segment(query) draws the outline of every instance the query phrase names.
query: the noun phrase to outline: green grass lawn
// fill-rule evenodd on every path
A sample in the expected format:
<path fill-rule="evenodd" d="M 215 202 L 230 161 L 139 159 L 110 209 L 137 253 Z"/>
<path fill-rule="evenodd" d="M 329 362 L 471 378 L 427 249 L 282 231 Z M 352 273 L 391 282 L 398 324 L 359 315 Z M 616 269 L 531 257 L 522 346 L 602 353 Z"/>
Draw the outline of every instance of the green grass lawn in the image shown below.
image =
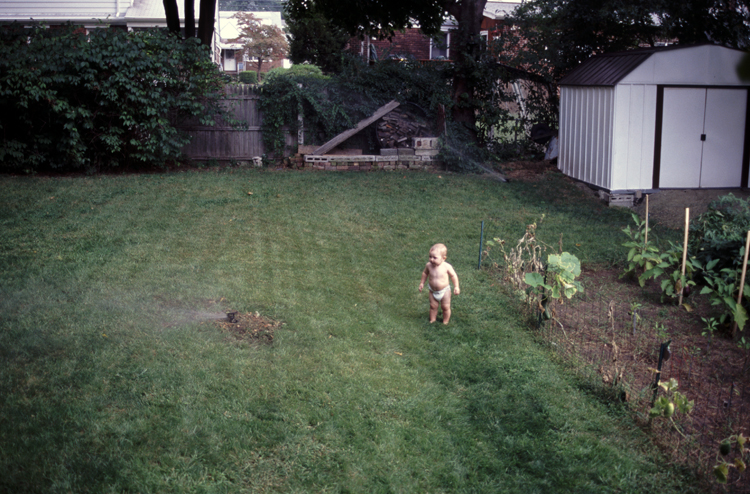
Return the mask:
<path fill-rule="evenodd" d="M 587 263 L 609 263 L 622 256 L 623 228 L 630 216 L 587 199 L 555 175 L 535 184 L 500 183 L 474 176 L 419 173 L 322 173 L 227 170 L 196 173 L 66 178 L 2 178 L 0 188 L 0 492 L 270 492 L 519 493 L 686 492 L 691 479 L 667 464 L 620 407 L 579 386 L 537 341 L 524 318 L 477 263 L 481 221 L 492 225 L 487 234 L 516 240 L 528 224 L 546 214 L 538 235 L 555 246 L 562 232 L 565 247 Z M 427 324 L 428 295 L 417 290 L 430 245 L 444 242 L 462 283 L 449 326 Z M 283 322 L 270 346 L 234 341 L 206 318 L 229 309 L 260 314 Z"/>

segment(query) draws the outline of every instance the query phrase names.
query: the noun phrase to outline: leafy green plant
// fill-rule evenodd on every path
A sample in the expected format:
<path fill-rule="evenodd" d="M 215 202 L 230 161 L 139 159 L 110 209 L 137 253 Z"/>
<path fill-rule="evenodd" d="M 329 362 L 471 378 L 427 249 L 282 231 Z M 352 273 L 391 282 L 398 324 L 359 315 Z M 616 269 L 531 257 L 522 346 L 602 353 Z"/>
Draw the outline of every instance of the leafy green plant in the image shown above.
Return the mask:
<path fill-rule="evenodd" d="M 665 340 L 669 338 L 669 334 L 667 329 L 665 325 L 661 322 L 657 322 L 654 326 L 654 331 L 657 337 L 657 339 L 661 340 Z"/>
<path fill-rule="evenodd" d="M 580 261 L 576 256 L 567 252 L 563 252 L 559 255 L 551 253 L 548 257 L 546 267 L 546 279 L 540 272 L 533 272 L 525 274 L 525 282 L 534 288 L 542 288 L 549 291 L 551 297 L 558 299 L 564 296 L 569 299 L 578 292 L 583 292 L 583 287 L 576 279 L 581 273 Z"/>
<path fill-rule="evenodd" d="M 713 470 L 716 481 L 721 484 L 726 484 L 729 476 L 729 472 L 731 468 L 737 469 L 740 474 L 744 473 L 748 459 L 748 449 L 744 447 L 748 438 L 744 437 L 741 433 L 729 437 L 721 441 L 716 456 L 717 463 Z M 734 455 L 731 454 L 734 450 Z"/>
<path fill-rule="evenodd" d="M 277 67 L 270 70 L 265 74 L 264 81 L 266 82 L 276 77 L 288 77 L 292 76 L 297 77 L 309 77 L 318 78 L 326 80 L 331 78 L 324 74 L 320 67 L 306 63 L 302 63 L 300 64 L 295 64 L 288 68 Z"/>
<path fill-rule="evenodd" d="M 666 276 L 661 280 L 660 285 L 662 292 L 662 302 L 667 298 L 677 298 L 682 292 L 683 296 L 692 287 L 697 284 L 693 280 L 694 275 L 702 269 L 701 263 L 693 257 L 687 257 L 685 265 L 685 275 L 682 274 L 682 247 L 670 241 L 669 248 L 665 251 L 658 255 L 658 263 L 653 265 L 638 277 L 640 286 L 644 286 L 647 280 L 652 279 L 656 280 L 663 276 Z"/>
<path fill-rule="evenodd" d="M 650 232 L 650 228 L 646 231 L 646 221 L 641 219 L 637 214 L 632 213 L 632 218 L 635 224 L 634 229 L 628 224 L 622 231 L 631 239 L 622 245 L 628 248 L 627 262 L 628 264 L 621 277 L 630 276 L 638 276 L 638 271 L 650 270 L 660 262 L 659 251 L 654 242 L 650 241 L 646 243 L 646 234 Z"/>
<path fill-rule="evenodd" d="M 709 204 L 707 211 L 691 222 L 690 231 L 690 249 L 702 263 L 707 264 L 715 259 L 718 263 L 716 269 L 730 268 L 737 267 L 741 264 L 742 256 L 741 250 L 744 246 L 747 233 L 750 228 L 750 205 L 747 200 L 736 197 L 731 193 L 717 199 Z"/>
<path fill-rule="evenodd" d="M 701 317 L 702 322 L 703 320 L 704 326 L 703 330 L 701 333 L 702 336 L 708 336 L 708 343 L 706 351 L 708 354 L 710 351 L 711 345 L 713 341 L 714 334 L 718 331 L 720 322 L 719 320 L 713 317 L 707 318 Z"/>
<path fill-rule="evenodd" d="M 4 134 L 0 146 L 0 169 L 8 171 L 103 169 L 119 166 L 143 167 L 162 166 L 180 158 L 182 148 L 190 138 L 178 130 L 177 124 L 188 119 L 208 126 L 223 114 L 219 104 L 223 96 L 223 82 L 217 67 L 209 59 L 208 49 L 195 39 L 181 40 L 160 30 L 126 32 L 119 29 L 94 29 L 88 34 L 71 26 L 59 29 L 26 29 L 14 24 L 0 31 L 0 126 Z"/>
<path fill-rule="evenodd" d="M 701 289 L 700 294 L 708 294 L 712 305 L 722 307 L 723 311 L 719 318 L 720 324 L 727 324 L 736 323 L 739 330 L 742 331 L 748 319 L 748 314 L 746 309 L 742 304 L 738 304 L 737 301 L 739 274 L 736 269 L 724 268 L 717 273 L 712 268 L 720 261 L 716 259 L 709 262 L 704 273 L 704 282 L 707 284 Z M 750 297 L 750 287 L 746 284 L 743 291 L 743 299 Z"/>
<path fill-rule="evenodd" d="M 253 71 L 244 71 L 239 73 L 239 82 L 245 84 L 258 84 L 258 79 L 257 72 Z"/>
<path fill-rule="evenodd" d="M 684 437 L 683 433 L 674 421 L 674 414 L 678 412 L 687 415 L 692 411 L 694 404 L 694 400 L 688 400 L 686 396 L 677 390 L 678 386 L 678 381 L 672 377 L 668 382 L 659 381 L 658 385 L 663 389 L 666 394 L 659 396 L 655 401 L 649 412 L 649 418 L 657 418 L 659 417 L 668 419 L 675 430 Z"/>
<path fill-rule="evenodd" d="M 711 317 L 712 318 L 707 318 L 701 317 L 701 319 L 704 323 L 704 328 L 702 332 L 702 336 L 707 336 L 710 338 L 712 338 L 714 334 L 718 329 L 719 325 L 719 321 L 715 318 Z"/>

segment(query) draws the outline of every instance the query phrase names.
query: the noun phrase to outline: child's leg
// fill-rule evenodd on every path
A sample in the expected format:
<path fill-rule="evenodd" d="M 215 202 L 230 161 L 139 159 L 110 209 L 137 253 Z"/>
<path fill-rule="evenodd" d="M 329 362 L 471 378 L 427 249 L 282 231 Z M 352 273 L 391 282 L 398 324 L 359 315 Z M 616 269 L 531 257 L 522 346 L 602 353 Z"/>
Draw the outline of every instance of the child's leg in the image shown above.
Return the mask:
<path fill-rule="evenodd" d="M 442 310 L 443 316 L 443 324 L 448 324 L 451 316 L 451 306 L 450 308 L 451 295 L 450 288 L 446 293 L 441 301 Z"/>
<path fill-rule="evenodd" d="M 433 324 L 436 320 L 439 306 L 439 302 L 433 296 L 432 291 L 429 294 L 429 301 L 430 305 L 429 314 L 429 322 Z"/>

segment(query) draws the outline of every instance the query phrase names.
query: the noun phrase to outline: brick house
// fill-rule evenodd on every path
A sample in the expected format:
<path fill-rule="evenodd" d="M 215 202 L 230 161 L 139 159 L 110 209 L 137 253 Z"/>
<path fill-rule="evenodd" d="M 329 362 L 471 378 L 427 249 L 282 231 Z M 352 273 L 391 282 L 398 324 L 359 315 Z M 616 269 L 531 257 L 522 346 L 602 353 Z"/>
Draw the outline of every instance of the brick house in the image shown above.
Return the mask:
<path fill-rule="evenodd" d="M 395 34 L 391 40 L 365 39 L 351 38 L 346 47 L 347 52 L 358 54 L 364 58 L 368 52 L 371 60 L 381 60 L 387 58 L 411 58 L 419 60 L 450 60 L 451 31 L 457 27 L 455 21 L 449 20 L 441 28 L 441 34 L 433 37 L 424 35 L 419 28 L 411 28 Z M 498 31 L 506 27 L 506 17 L 521 3 L 517 1 L 495 2 L 487 1 L 484 11 L 484 16 L 481 26 L 481 36 L 487 41 L 492 41 Z"/>
<path fill-rule="evenodd" d="M 226 73 L 237 73 L 245 71 L 254 71 L 257 59 L 250 59 L 246 56 L 242 58 L 241 51 L 242 45 L 231 41 L 239 36 L 240 32 L 237 26 L 237 21 L 233 16 L 238 12 L 232 11 L 220 11 L 218 18 L 220 37 L 221 61 L 220 66 Z M 264 11 L 260 12 L 250 12 L 263 24 L 276 26 L 284 30 L 285 26 L 281 16 L 281 12 Z M 268 61 L 264 61 L 262 68 L 263 74 L 277 67 L 290 68 L 290 62 L 285 57 Z"/>

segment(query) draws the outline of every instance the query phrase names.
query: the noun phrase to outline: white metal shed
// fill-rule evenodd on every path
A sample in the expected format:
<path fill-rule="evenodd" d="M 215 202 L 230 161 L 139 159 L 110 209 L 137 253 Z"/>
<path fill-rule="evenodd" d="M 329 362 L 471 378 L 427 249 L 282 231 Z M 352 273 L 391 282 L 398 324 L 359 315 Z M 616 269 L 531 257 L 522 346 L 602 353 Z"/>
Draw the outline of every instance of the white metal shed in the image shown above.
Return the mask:
<path fill-rule="evenodd" d="M 560 81 L 560 120 L 558 168 L 569 176 L 613 193 L 664 188 L 736 188 L 748 186 L 748 164 L 750 156 L 748 116 L 750 112 L 749 84 L 739 79 L 736 68 L 743 55 L 742 51 L 711 44 L 642 49 L 596 56 L 584 62 Z"/>

